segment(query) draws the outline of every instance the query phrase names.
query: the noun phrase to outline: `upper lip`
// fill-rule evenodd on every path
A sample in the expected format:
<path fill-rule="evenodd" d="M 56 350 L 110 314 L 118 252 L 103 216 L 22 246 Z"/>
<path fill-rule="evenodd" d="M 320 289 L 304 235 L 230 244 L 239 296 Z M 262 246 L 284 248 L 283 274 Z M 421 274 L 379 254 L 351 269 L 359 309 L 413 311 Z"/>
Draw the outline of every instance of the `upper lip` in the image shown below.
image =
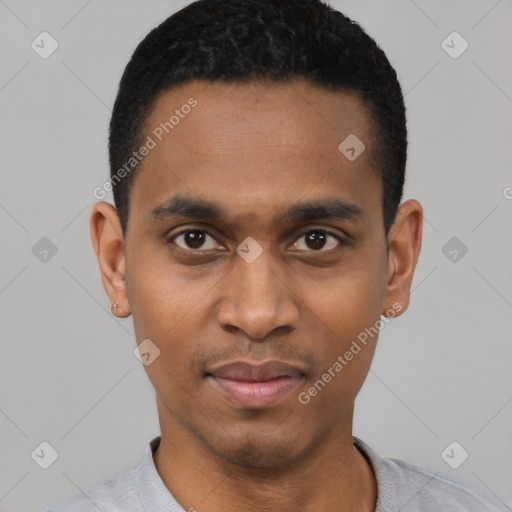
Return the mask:
<path fill-rule="evenodd" d="M 284 362 L 274 360 L 259 364 L 255 364 L 244 361 L 237 361 L 221 365 L 206 373 L 218 378 L 250 382 L 263 382 L 284 377 L 299 378 L 303 376 L 303 372 L 295 366 Z"/>

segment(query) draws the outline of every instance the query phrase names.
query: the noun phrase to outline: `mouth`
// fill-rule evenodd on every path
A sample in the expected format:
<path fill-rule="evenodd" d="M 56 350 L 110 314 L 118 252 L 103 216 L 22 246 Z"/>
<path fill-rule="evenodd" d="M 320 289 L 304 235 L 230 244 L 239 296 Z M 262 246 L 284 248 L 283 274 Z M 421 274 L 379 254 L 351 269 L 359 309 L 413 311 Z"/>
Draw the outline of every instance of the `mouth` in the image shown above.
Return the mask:
<path fill-rule="evenodd" d="M 222 393 L 230 398 L 233 403 L 244 409 L 265 409 L 276 405 L 300 385 L 305 375 L 301 370 L 289 364 L 278 361 L 269 361 L 263 364 L 256 365 L 243 361 L 239 361 L 223 365 L 205 374 L 206 378 Z"/>

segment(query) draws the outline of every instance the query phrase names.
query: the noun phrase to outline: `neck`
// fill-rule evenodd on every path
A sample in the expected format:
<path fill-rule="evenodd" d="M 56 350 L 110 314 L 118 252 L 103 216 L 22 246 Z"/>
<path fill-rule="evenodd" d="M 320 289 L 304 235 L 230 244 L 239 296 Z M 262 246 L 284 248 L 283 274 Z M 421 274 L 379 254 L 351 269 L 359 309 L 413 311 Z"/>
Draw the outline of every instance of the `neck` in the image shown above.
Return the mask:
<path fill-rule="evenodd" d="M 314 512 L 324 510 L 359 512 L 374 512 L 377 495 L 376 481 L 372 470 L 365 458 L 353 444 L 352 435 L 352 412 L 348 423 L 332 433 L 317 446 L 299 459 L 277 467 L 263 468 L 242 466 L 229 463 L 210 451 L 201 441 L 173 419 L 171 415 L 159 410 L 162 435 L 160 444 L 154 455 L 155 466 L 164 483 L 186 511 L 230 512 L 269 511 L 295 512 L 299 509 L 305 512 Z"/>

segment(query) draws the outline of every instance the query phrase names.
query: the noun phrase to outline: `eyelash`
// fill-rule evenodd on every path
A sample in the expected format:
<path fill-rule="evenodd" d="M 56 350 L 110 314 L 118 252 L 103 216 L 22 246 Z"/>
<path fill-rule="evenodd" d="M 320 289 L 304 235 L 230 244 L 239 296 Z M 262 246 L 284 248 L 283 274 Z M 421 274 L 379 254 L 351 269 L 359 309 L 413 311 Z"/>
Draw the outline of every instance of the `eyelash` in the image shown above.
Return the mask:
<path fill-rule="evenodd" d="M 323 228 L 312 228 L 302 233 L 295 239 L 296 241 L 303 237 L 308 235 L 314 232 L 320 232 L 325 234 L 331 236 L 337 240 L 341 246 L 349 244 L 348 242 L 337 234 L 327 229 Z M 206 234 L 212 238 L 216 240 L 215 236 L 207 229 L 203 228 L 189 228 L 181 231 L 171 236 L 166 238 L 165 242 L 168 244 L 173 243 L 174 240 L 181 235 L 191 232 L 198 232 Z M 310 251 L 300 250 L 298 252 L 324 253 L 328 253 L 338 248 L 338 247 L 327 250 L 323 250 L 321 249 L 317 251 L 311 250 Z M 192 249 L 184 249 L 178 246 L 179 248 L 192 253 L 197 253 L 206 252 L 210 250 Z"/>

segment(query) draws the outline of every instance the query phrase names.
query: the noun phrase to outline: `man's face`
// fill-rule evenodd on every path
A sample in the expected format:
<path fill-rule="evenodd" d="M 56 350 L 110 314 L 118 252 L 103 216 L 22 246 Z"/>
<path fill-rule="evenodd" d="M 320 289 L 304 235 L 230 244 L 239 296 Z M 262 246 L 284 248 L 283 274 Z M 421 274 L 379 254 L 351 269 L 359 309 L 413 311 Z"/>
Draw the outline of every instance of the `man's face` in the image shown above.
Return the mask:
<path fill-rule="evenodd" d="M 256 466 L 275 466 L 297 459 L 330 436 L 350 431 L 354 400 L 368 372 L 378 336 L 374 336 L 335 376 L 316 393 L 307 392 L 346 353 L 362 331 L 375 325 L 391 304 L 386 294 L 388 267 L 382 215 L 382 186 L 370 157 L 375 149 L 371 122 L 356 94 L 330 92 L 299 82 L 286 85 L 229 85 L 194 82 L 160 95 L 147 119 L 143 140 L 150 136 L 157 144 L 142 161 L 132 188 L 125 250 L 127 297 L 134 321 L 137 344 L 148 338 L 160 349 L 160 356 L 145 369 L 156 390 L 161 418 L 194 435 L 208 450 L 233 463 Z M 170 216 L 171 199 L 178 196 L 196 202 L 204 201 L 220 210 L 218 218 L 196 207 Z M 353 162 L 337 147 L 352 133 L 367 147 Z M 336 200 L 352 206 L 337 209 L 339 216 L 313 209 L 301 215 L 297 207 L 323 201 L 333 207 Z M 198 102 L 194 108 L 181 110 L 180 120 L 167 134 L 156 129 L 192 98 Z M 264 372 L 241 365 L 220 369 L 224 364 L 245 362 L 255 367 L 271 360 L 285 365 L 267 365 Z M 285 215 L 293 207 L 297 215 Z"/>

